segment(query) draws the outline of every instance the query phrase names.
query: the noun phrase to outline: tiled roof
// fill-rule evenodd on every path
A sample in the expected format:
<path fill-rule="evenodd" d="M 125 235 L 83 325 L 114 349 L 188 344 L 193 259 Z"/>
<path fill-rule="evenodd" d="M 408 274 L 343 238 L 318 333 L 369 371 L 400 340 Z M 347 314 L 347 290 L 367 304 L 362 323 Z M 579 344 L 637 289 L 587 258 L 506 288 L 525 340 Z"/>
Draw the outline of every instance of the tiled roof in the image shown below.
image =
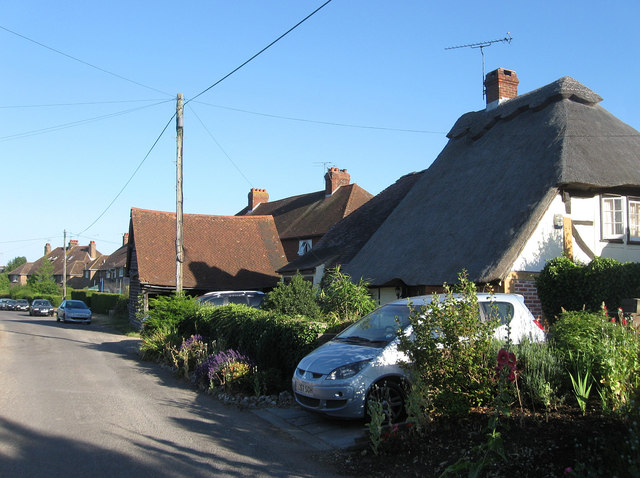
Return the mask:
<path fill-rule="evenodd" d="M 274 271 L 286 263 L 284 252 L 271 216 L 254 216 L 244 217 L 183 214 L 183 237 L 184 251 L 183 284 L 184 288 L 216 290 L 262 289 L 275 286 L 280 278 Z M 131 212 L 130 245 L 135 248 L 139 282 L 152 285 L 176 287 L 176 213 L 156 211 L 133 208 Z"/>
<path fill-rule="evenodd" d="M 78 245 L 67 249 L 67 275 L 83 275 L 84 270 L 87 265 L 92 263 L 99 259 L 102 255 L 99 251 L 96 251 L 96 258 L 91 258 L 89 254 L 90 246 L 88 245 L 82 246 Z M 62 275 L 64 266 L 64 247 L 59 247 L 54 249 L 48 254 L 35 261 L 32 268 L 31 273 L 35 273 L 39 270 L 43 260 L 48 259 L 53 263 L 54 268 L 53 275 Z"/>
<path fill-rule="evenodd" d="M 268 215 L 273 216 L 279 234 L 281 239 L 308 237 L 323 235 L 336 223 L 348 215 L 374 196 L 355 183 L 338 188 L 332 195 L 327 197 L 324 190 L 259 204 L 251 213 L 246 208 L 239 212 L 238 215 Z"/>
<path fill-rule="evenodd" d="M 30 262 L 27 262 L 12 270 L 8 272 L 8 274 L 13 275 L 26 275 L 30 274 L 33 267 L 34 263 Z"/>

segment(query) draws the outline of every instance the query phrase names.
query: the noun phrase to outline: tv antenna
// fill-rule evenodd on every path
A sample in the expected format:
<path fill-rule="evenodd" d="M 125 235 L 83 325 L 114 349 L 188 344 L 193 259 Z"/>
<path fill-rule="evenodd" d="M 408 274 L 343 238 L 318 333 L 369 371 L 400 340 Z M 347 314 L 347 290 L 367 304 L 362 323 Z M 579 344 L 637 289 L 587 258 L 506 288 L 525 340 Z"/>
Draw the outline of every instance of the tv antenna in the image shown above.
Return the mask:
<path fill-rule="evenodd" d="M 509 32 L 507 32 L 507 36 L 505 38 L 494 40 L 481 42 L 450 47 L 446 47 L 445 50 L 457 49 L 462 48 L 479 48 L 481 52 L 482 58 L 482 74 L 483 96 L 483 100 L 486 96 L 485 77 L 485 63 L 484 48 L 490 46 L 495 43 L 504 42 L 511 44 L 512 38 Z"/>
<path fill-rule="evenodd" d="M 333 162 L 328 162 L 321 161 L 323 162 L 314 162 L 315 165 L 322 165 L 323 169 L 326 172 L 328 170 L 328 166 L 333 166 Z"/>

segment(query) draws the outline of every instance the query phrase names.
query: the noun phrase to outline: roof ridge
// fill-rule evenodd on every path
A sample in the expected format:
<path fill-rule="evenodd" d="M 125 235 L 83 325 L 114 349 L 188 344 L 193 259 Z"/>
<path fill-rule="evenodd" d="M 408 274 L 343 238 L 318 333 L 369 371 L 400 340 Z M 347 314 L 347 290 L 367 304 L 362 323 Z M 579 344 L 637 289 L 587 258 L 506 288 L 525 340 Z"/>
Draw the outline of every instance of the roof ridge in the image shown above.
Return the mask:
<path fill-rule="evenodd" d="M 513 98 L 500 104 L 496 108 L 489 110 L 485 109 L 464 114 L 458 119 L 447 135 L 448 139 L 457 139 L 469 133 L 474 141 L 479 139 L 497 123 L 504 120 L 509 120 L 529 110 L 538 111 L 557 101 L 568 100 L 584 104 L 588 106 L 593 106 L 602 101 L 602 97 L 570 76 L 564 76 L 549 84 Z"/>

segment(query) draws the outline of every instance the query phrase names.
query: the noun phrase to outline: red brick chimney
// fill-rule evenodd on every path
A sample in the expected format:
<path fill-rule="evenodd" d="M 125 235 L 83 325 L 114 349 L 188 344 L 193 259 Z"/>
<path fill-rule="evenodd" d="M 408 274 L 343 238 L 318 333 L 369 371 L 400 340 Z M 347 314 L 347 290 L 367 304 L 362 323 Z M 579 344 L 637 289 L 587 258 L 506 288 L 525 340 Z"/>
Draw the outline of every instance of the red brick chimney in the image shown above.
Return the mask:
<path fill-rule="evenodd" d="M 496 107 L 504 101 L 517 97 L 518 91 L 517 92 L 519 81 L 515 71 L 502 68 L 498 69 L 488 73 L 485 80 L 486 98 L 487 109 L 492 109 Z"/>
<path fill-rule="evenodd" d="M 248 195 L 248 205 L 249 211 L 253 211 L 259 204 L 268 202 L 269 198 L 268 192 L 264 189 L 252 188 Z"/>
<path fill-rule="evenodd" d="M 123 238 L 123 242 L 122 244 L 123 246 L 128 244 L 129 242 L 129 233 L 124 233 Z"/>
<path fill-rule="evenodd" d="M 68 248 L 70 249 L 76 246 L 78 246 L 78 240 L 70 240 L 69 243 Z"/>
<path fill-rule="evenodd" d="M 89 257 L 92 259 L 96 258 L 96 246 L 95 241 L 90 241 L 89 246 Z"/>
<path fill-rule="evenodd" d="M 345 186 L 350 184 L 350 175 L 346 169 L 333 168 L 329 168 L 325 176 L 325 192 L 326 196 L 330 196 L 341 186 Z"/>
<path fill-rule="evenodd" d="M 49 254 L 51 251 L 51 245 L 50 243 L 46 243 L 44 247 L 44 254 L 45 256 Z"/>

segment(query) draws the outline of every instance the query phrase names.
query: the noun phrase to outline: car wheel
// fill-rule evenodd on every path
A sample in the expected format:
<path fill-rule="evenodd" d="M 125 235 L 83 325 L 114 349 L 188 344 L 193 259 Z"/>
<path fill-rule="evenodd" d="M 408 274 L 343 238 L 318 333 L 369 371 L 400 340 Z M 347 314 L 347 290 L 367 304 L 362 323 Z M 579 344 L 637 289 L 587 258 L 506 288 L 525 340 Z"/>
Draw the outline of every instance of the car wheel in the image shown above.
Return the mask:
<path fill-rule="evenodd" d="M 396 423 L 404 421 L 406 417 L 405 403 L 406 397 L 406 390 L 398 381 L 391 379 L 383 379 L 372 386 L 368 394 L 365 406 L 365 411 L 369 419 L 369 404 L 373 401 L 382 404 L 381 410 L 385 416 L 385 422 L 390 423 Z"/>

